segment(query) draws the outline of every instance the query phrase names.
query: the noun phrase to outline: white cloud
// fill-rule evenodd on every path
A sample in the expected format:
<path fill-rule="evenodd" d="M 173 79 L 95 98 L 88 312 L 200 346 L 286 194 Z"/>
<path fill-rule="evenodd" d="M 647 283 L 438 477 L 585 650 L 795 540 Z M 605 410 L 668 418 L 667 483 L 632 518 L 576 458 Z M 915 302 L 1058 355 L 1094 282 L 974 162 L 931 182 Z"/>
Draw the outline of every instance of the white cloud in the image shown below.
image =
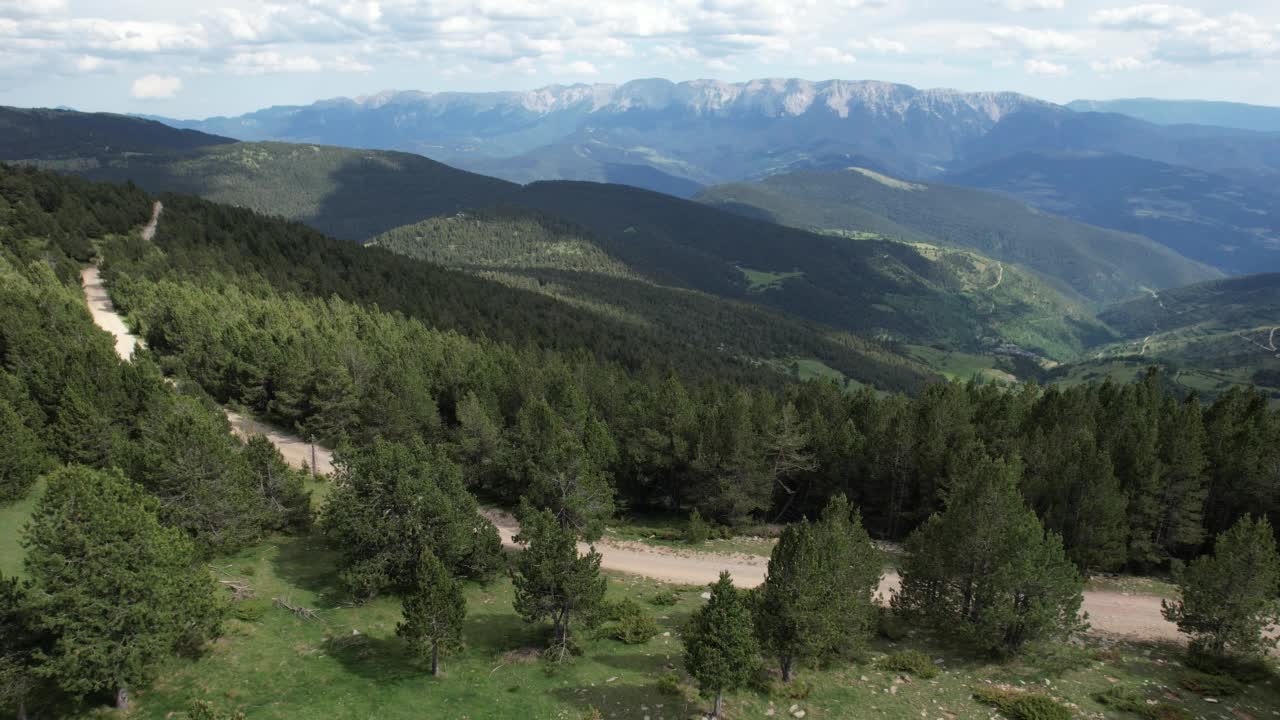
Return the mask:
<path fill-rule="evenodd" d="M 852 64 L 857 62 L 857 58 L 851 54 L 830 46 L 820 46 L 812 50 L 811 59 L 815 64 Z"/>
<path fill-rule="evenodd" d="M 23 17 L 52 15 L 62 13 L 68 9 L 67 0 L 0 0 L 0 15 L 12 17 Z"/>
<path fill-rule="evenodd" d="M 1133 6 L 1103 10 L 1091 14 L 1091 20 L 1096 24 L 1108 28 L 1126 30 L 1142 30 L 1159 29 L 1195 23 L 1203 19 L 1202 13 L 1195 9 L 1178 5 L 1158 4 L 1143 4 Z"/>
<path fill-rule="evenodd" d="M 95 71 L 103 67 L 105 62 L 102 58 L 90 55 L 83 55 L 76 59 L 75 64 L 76 69 L 82 72 L 87 73 Z"/>
<path fill-rule="evenodd" d="M 598 75 L 600 71 L 594 64 L 584 61 L 575 61 L 564 64 L 556 64 L 551 67 L 552 71 L 560 75 L 565 75 L 578 77 Z"/>
<path fill-rule="evenodd" d="M 1035 52 L 1076 52 L 1089 47 L 1092 43 L 1088 40 L 1073 34 L 1047 29 L 1037 29 L 1020 26 L 1001 26 L 987 29 L 986 47 L 1002 47 Z"/>
<path fill-rule="evenodd" d="M 868 50 L 883 54 L 905 54 L 908 50 L 907 46 L 901 42 L 880 37 L 871 37 L 865 40 L 855 40 L 850 42 L 849 47 L 860 50 Z"/>
<path fill-rule="evenodd" d="M 1064 76 L 1070 73 L 1070 69 L 1066 66 L 1042 59 L 1029 59 L 1024 64 L 1024 70 L 1028 73 L 1033 75 L 1050 76 Z"/>
<path fill-rule="evenodd" d="M 1090 62 L 1090 66 L 1095 72 L 1104 73 L 1128 72 L 1145 69 L 1151 66 L 1151 62 L 1130 56 L 1124 56 Z"/>
<path fill-rule="evenodd" d="M 136 99 L 166 99 L 175 97 L 182 88 L 182 80 L 174 76 L 164 76 L 152 74 L 139 78 L 133 82 L 131 89 L 131 96 Z"/>
<path fill-rule="evenodd" d="M 364 72 L 372 70 L 371 66 L 343 56 L 337 56 L 329 60 L 322 61 L 310 55 L 267 51 L 237 53 L 227 60 L 227 65 L 234 73 L 244 75 L 256 75 L 272 73 L 312 73 L 325 71 L 338 72 Z"/>
<path fill-rule="evenodd" d="M 1065 0 L 997 0 L 998 4 L 1005 9 L 1014 12 L 1020 12 L 1040 10 L 1061 10 L 1065 8 Z"/>

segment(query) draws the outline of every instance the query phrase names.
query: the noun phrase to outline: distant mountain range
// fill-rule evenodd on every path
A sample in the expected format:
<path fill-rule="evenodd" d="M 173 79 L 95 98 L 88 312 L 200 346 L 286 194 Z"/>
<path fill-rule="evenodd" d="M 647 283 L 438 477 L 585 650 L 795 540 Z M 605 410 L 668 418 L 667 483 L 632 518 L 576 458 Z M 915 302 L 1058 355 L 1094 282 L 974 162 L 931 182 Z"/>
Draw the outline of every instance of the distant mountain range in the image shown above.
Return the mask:
<path fill-rule="evenodd" d="M 1185 256 L 1233 274 L 1280 270 L 1280 195 L 1272 189 L 1189 168 L 1120 154 L 1079 153 L 1022 153 L 946 178 L 949 182 L 1003 192 L 1043 210 L 1098 225 L 1146 236 Z"/>
<path fill-rule="evenodd" d="M 1105 100 L 1079 100 L 1069 103 L 1066 107 L 1079 112 L 1096 112 L 1124 114 L 1153 123 L 1165 125 L 1186 124 L 1209 125 L 1265 132 L 1280 132 L 1280 107 L 1261 106 L 1239 103 L 1192 100 L 1165 100 L 1145 98 Z"/>
<path fill-rule="evenodd" d="M 355 99 L 339 98 L 302 106 L 274 107 L 240 116 L 193 121 L 162 120 L 174 126 L 250 141 L 270 140 L 416 152 L 458 167 L 522 183 L 553 179 L 619 182 L 686 197 L 703 185 L 758 179 L 782 172 L 859 166 L 910 179 L 929 179 L 1027 152 L 1052 150 L 1122 153 L 1254 182 L 1280 173 L 1280 133 L 1261 133 L 1225 127 L 1166 126 L 1115 113 L 1080 112 L 1017 93 L 918 89 L 903 85 L 872 81 L 773 79 L 734 83 L 706 80 L 675 83 L 657 78 L 620 84 L 553 86 L 525 92 L 457 93 L 387 92 Z"/>

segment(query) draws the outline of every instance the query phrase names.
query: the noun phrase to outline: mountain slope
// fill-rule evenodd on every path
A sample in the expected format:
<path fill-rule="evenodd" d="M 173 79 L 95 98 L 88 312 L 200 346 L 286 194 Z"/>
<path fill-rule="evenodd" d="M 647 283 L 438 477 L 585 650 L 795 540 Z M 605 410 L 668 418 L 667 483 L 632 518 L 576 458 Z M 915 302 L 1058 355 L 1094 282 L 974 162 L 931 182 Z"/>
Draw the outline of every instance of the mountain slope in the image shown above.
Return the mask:
<path fill-rule="evenodd" d="M 1233 274 L 1280 269 L 1280 196 L 1224 177 L 1125 155 L 1057 155 L 1029 153 L 1007 158 L 964 173 L 948 176 L 948 180 L 962 185 L 1003 192 L 1039 208 L 1093 224 L 1147 236 L 1185 256 Z"/>
<path fill-rule="evenodd" d="M 798 173 L 776 176 L 757 183 L 727 185 L 708 189 L 697 199 L 712 205 L 760 215 L 796 227 L 852 233 L 865 232 L 917 242 L 968 249 L 998 260 L 1022 265 L 1051 280 L 1062 292 L 1094 302 L 1116 301 L 1137 295 L 1143 287 L 1173 287 L 1214 277 L 1217 272 L 1184 258 L 1146 238 L 1101 229 L 1037 211 L 1017 201 L 992 193 L 952 186 L 906 182 L 858 168 L 832 173 Z"/>
<path fill-rule="evenodd" d="M 190 130 L 176 130 L 160 122 L 141 120 L 129 116 L 46 109 L 25 109 L 0 106 L 0 160 L 9 161 L 37 159 L 80 158 L 111 153 L 148 153 L 189 149 L 233 143 L 232 139 Z"/>
<path fill-rule="evenodd" d="M 1176 125 L 1181 124 L 1208 125 L 1265 132 L 1280 132 L 1280 108 L 1239 103 L 1195 100 L 1167 100 L 1147 98 L 1133 98 L 1101 101 L 1091 100 L 1079 100 L 1069 103 L 1066 107 L 1079 112 L 1097 112 L 1122 114 L 1161 125 Z"/>
<path fill-rule="evenodd" d="M 1068 369 L 1071 373 L 1087 378 L 1091 368 L 1132 368 L 1144 364 L 1163 363 L 1173 368 L 1181 385 L 1212 394 L 1236 385 L 1253 383 L 1268 389 L 1275 396 L 1280 390 L 1280 301 L 1280 273 L 1267 273 L 1212 281 L 1161 292 L 1107 308 L 1100 315 L 1122 339 L 1090 351 L 1096 360 L 1079 368 Z"/>
<path fill-rule="evenodd" d="M 132 180 L 152 192 L 182 192 L 300 221 L 341 239 L 361 241 L 382 231 L 425 218 L 496 201 L 516 191 L 518 186 L 496 179 L 459 170 L 414 154 L 279 143 L 234 143 L 182 153 L 166 153 L 143 156 L 104 156 L 92 167 L 77 170 L 91 179 L 117 181 Z"/>
<path fill-rule="evenodd" d="M 951 172 L 961 172 L 1008 157 L 1028 152 L 1042 152 L 1049 147 L 1055 152 L 1077 154 L 1095 152 L 1124 154 L 1224 175 L 1240 180 L 1254 181 L 1267 178 L 1271 184 L 1280 172 L 1280 133 L 1264 133 L 1226 128 L 1187 125 L 1163 126 L 1122 115 L 1102 113 L 1075 113 L 1056 108 L 1029 108 L 1004 118 L 987 133 L 964 147 L 957 162 L 950 165 Z"/>

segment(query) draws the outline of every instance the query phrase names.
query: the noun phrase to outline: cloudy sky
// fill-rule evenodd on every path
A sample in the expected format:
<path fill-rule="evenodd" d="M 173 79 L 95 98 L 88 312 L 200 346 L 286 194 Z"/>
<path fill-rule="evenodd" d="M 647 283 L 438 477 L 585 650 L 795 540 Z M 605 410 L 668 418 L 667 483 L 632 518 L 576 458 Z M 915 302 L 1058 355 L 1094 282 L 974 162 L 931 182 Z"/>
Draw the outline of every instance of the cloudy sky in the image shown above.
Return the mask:
<path fill-rule="evenodd" d="M 495 0 L 411 2 L 407 0 L 304 0 L 282 3 L 235 0 L 111 0 L 0 0 L 0 104 L 151 113 L 182 117 L 235 114 L 275 104 L 298 104 L 335 96 L 358 96 L 386 89 L 457 90 L 527 89 L 553 83 L 618 82 L 640 77 L 744 79 L 782 76 L 889 80 L 918 86 L 1021 91 L 1052 100 L 1137 96 L 1210 98 L 1280 105 L 1280 3 L 1275 0 L 1187 0 L 1180 4 L 1128 4 L 1123 0 Z"/>

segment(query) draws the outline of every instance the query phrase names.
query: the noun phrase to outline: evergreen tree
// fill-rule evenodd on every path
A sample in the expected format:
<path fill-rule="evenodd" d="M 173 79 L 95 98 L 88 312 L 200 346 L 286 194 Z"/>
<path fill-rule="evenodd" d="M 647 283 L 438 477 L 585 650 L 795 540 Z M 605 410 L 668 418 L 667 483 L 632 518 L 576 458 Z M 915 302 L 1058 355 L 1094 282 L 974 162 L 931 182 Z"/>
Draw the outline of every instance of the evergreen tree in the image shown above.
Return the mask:
<path fill-rule="evenodd" d="M 258 494 L 265 506 L 267 528 L 275 530 L 308 529 L 312 523 L 311 493 L 305 489 L 304 473 L 290 467 L 269 439 L 261 435 L 253 435 L 245 442 L 242 455 L 248 471 L 258 487 Z"/>
<path fill-rule="evenodd" d="M 461 631 L 466 612 L 466 603 L 459 583 L 429 549 L 423 549 L 413 586 L 403 596 L 403 621 L 397 625 L 396 634 L 405 639 L 419 656 L 430 656 L 432 676 L 439 676 L 439 655 L 461 646 Z"/>
<path fill-rule="evenodd" d="M 497 491 L 498 476 L 505 459 L 506 448 L 501 424 L 475 392 L 471 390 L 456 407 L 457 426 L 454 436 L 455 457 L 464 471 L 467 486 L 491 492 Z"/>
<path fill-rule="evenodd" d="M 614 513 L 614 489 L 607 469 L 616 451 L 607 428 L 594 418 L 584 417 L 561 417 L 546 399 L 537 398 L 521 408 L 517 422 L 517 452 L 518 472 L 522 474 L 521 496 L 527 498 L 533 506 L 551 511 L 561 525 L 574 531 L 586 541 L 594 541 L 603 534 L 604 523 Z"/>
<path fill-rule="evenodd" d="M 325 502 L 320 524 L 327 538 L 340 555 L 340 578 L 344 587 L 358 598 L 369 598 L 385 591 L 402 592 L 412 587 L 423 549 L 429 549 L 452 572 L 481 578 L 493 574 L 501 558 L 493 543 L 497 531 L 479 515 L 476 501 L 464 488 L 460 471 L 442 449 L 418 443 L 405 445 L 378 440 L 364 448 L 340 450 L 335 459 L 334 489 Z"/>
<path fill-rule="evenodd" d="M 601 555 L 592 549 L 582 556 L 578 555 L 576 534 L 572 529 L 563 527 L 550 511 L 532 509 L 526 503 L 520 514 L 522 526 L 516 541 L 527 545 L 516 558 L 511 572 L 515 593 L 514 608 L 529 623 L 550 620 L 553 632 L 548 658 L 555 662 L 565 661 L 574 650 L 569 629 L 575 618 L 589 620 L 604 598 L 608 583 L 599 573 Z"/>
<path fill-rule="evenodd" d="M 1150 528 L 1152 545 L 1161 558 L 1175 557 L 1198 546 L 1204 541 L 1203 514 L 1208 488 L 1206 437 L 1199 400 L 1193 396 L 1183 403 L 1177 403 L 1171 398 L 1165 398 L 1160 425 L 1160 459 L 1159 492 L 1154 526 Z"/>
<path fill-rule="evenodd" d="M 27 700 L 39 682 L 35 670 L 35 654 L 45 642 L 45 637 L 35 630 L 35 621 L 30 612 L 30 604 L 27 594 L 15 578 L 0 577 L 0 706 L 16 707 L 18 720 L 26 720 Z"/>
<path fill-rule="evenodd" d="M 755 608 L 757 633 L 764 651 L 778 659 L 783 681 L 790 681 L 795 663 L 855 652 L 869 637 L 876 611 L 874 597 L 881 575 L 879 559 L 859 519 L 842 495 L 829 502 L 819 522 L 811 525 L 806 520 L 787 526 L 772 553 L 766 577 Z"/>
<path fill-rule="evenodd" d="M 769 506 L 775 480 L 771 477 L 755 415 L 754 401 L 750 392 L 744 389 L 717 398 L 712 406 L 705 409 L 708 415 L 703 421 L 694 460 L 694 467 L 702 478 L 690 489 L 694 505 L 706 516 L 724 523 L 737 522 Z"/>
<path fill-rule="evenodd" d="M 103 468 L 111 464 L 113 452 L 119 441 L 116 430 L 112 426 L 111 417 L 89 400 L 91 391 L 80 381 L 68 380 L 57 406 L 56 414 L 50 429 L 52 444 L 58 455 L 65 463 L 86 465 L 90 467 Z"/>
<path fill-rule="evenodd" d="M 31 611 L 37 630 L 52 637 L 48 646 L 35 651 L 38 672 L 75 697 L 108 690 L 115 691 L 117 709 L 128 710 L 129 690 L 150 679 L 159 662 L 178 649 L 199 647 L 218 633 L 223 609 L 214 596 L 214 582 L 205 569 L 197 564 L 193 546 L 180 530 L 159 524 L 156 503 L 140 488 L 118 474 L 71 466 L 53 473 L 24 533 L 25 567 L 32 584 Z"/>
<path fill-rule="evenodd" d="M 35 482 L 37 477 L 48 465 L 39 437 L 24 423 L 23 419 L 8 402 L 0 397 L 0 438 L 5 438 L 0 447 L 0 503 L 24 497 Z"/>
<path fill-rule="evenodd" d="M 1276 638 L 1266 638 L 1263 630 L 1280 621 L 1280 560 L 1272 527 L 1267 520 L 1245 517 L 1216 539 L 1213 555 L 1203 555 L 1192 562 L 1179 576 L 1180 600 L 1162 602 L 1164 616 L 1191 637 L 1193 649 L 1221 656 L 1230 653 L 1259 654 L 1276 645 Z"/>
<path fill-rule="evenodd" d="M 758 666 L 758 646 L 753 630 L 751 610 L 746 596 L 735 588 L 728 572 L 721 572 L 720 580 L 711 586 L 711 596 L 707 604 L 695 611 L 684 631 L 684 663 L 687 671 L 698 682 L 703 694 L 715 697 L 712 718 L 722 717 L 724 693 L 746 686 Z"/>
<path fill-rule="evenodd" d="M 266 500 L 260 491 L 261 478 L 255 478 L 241 456 L 239 441 L 231 434 L 225 416 L 191 397 L 176 396 L 154 408 L 140 424 L 141 439 L 130 446 L 132 457 L 132 476 L 160 500 L 161 513 L 165 521 L 186 531 L 205 549 L 216 552 L 232 551 L 254 542 L 271 523 Z"/>
<path fill-rule="evenodd" d="M 1082 601 L 1083 580 L 1065 555 L 1059 536 L 1045 531 L 1033 511 L 1025 507 L 1016 487 L 1021 463 L 990 459 L 980 454 L 951 470 L 952 484 L 947 494 L 945 511 L 930 518 L 908 538 L 901 574 L 901 588 L 892 600 L 895 608 L 918 616 L 937 627 L 954 632 L 981 649 L 997 653 L 1017 652 L 1028 641 L 1067 635 L 1080 628 L 1079 611 Z"/>

